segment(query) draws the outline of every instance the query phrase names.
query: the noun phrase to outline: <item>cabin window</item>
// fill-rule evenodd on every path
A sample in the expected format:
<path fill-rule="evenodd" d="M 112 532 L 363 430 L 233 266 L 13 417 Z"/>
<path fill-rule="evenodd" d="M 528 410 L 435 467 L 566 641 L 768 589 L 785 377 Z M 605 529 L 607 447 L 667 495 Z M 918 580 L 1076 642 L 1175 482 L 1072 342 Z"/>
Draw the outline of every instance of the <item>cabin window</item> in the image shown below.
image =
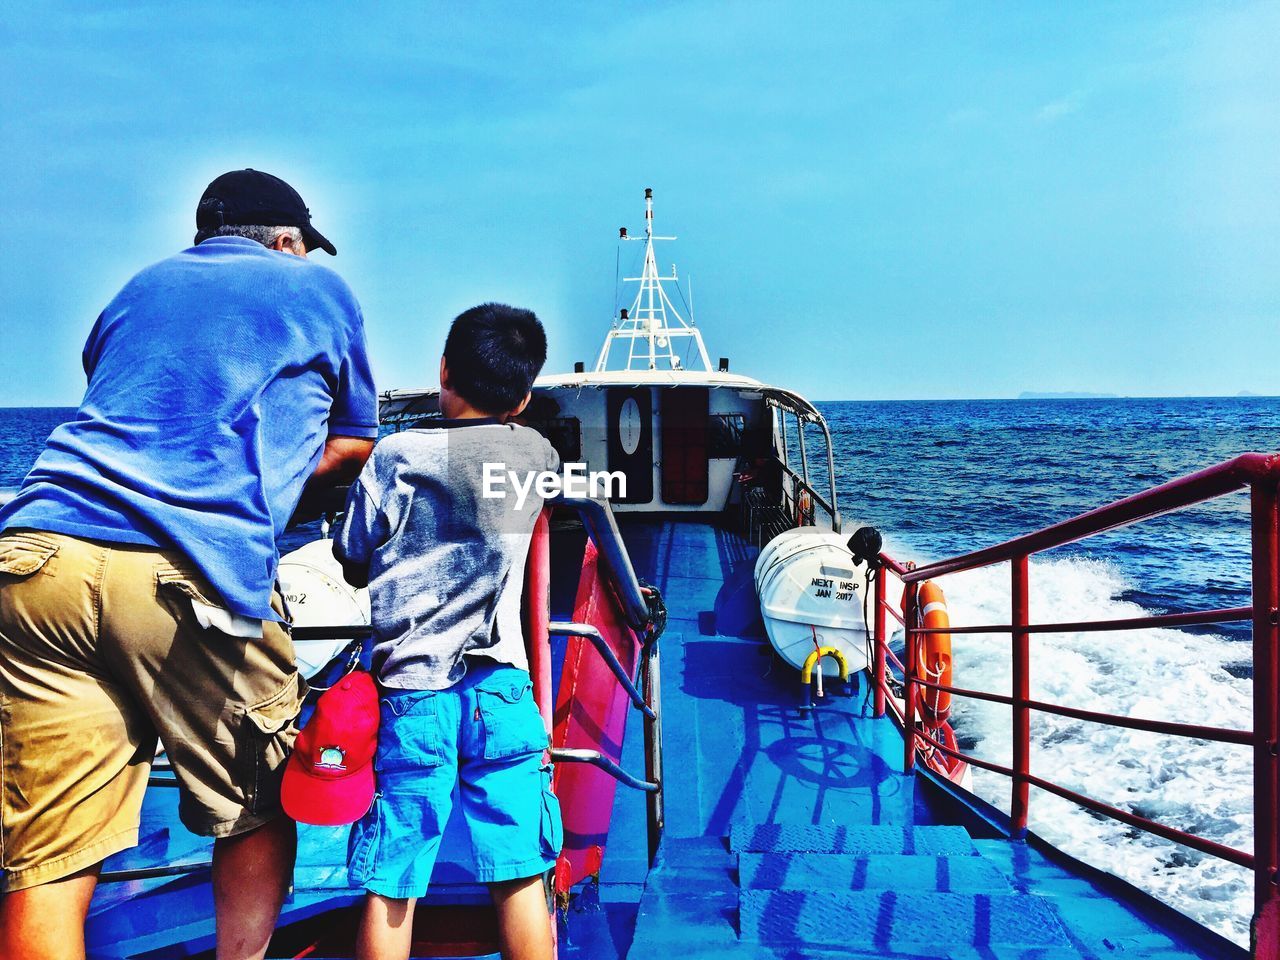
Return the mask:
<path fill-rule="evenodd" d="M 708 457 L 714 459 L 738 458 L 743 453 L 746 422 L 744 414 L 716 414 L 709 417 Z"/>
<path fill-rule="evenodd" d="M 581 462 L 582 457 L 581 427 L 579 418 L 569 417 L 562 417 L 530 421 L 528 425 L 543 435 L 560 456 L 562 462 L 569 463 Z"/>

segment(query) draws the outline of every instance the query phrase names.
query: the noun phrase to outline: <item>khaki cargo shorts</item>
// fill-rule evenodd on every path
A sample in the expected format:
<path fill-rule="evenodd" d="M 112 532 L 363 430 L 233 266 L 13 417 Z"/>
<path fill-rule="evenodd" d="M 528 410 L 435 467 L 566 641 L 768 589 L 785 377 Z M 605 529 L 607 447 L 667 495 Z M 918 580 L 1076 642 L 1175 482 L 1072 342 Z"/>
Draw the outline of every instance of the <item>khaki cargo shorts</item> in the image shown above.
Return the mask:
<path fill-rule="evenodd" d="M 305 687 L 297 672 L 287 626 L 266 621 L 262 639 L 236 638 L 199 626 L 190 604 L 216 595 L 180 552 L 97 542 L 33 530 L 0 533 L 0 857 L 4 891 L 22 889 L 68 876 L 137 843 L 142 801 L 159 738 L 178 781 L 180 818 L 193 833 L 222 838 L 246 832 L 280 815 L 279 784 Z"/>

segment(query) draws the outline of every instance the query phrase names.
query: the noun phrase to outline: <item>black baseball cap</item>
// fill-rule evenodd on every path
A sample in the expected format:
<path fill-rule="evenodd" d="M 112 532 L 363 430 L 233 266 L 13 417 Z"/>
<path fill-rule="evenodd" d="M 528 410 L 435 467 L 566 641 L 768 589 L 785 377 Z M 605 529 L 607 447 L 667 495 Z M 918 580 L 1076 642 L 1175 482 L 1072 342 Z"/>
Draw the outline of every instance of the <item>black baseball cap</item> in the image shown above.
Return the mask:
<path fill-rule="evenodd" d="M 336 255 L 336 247 L 312 225 L 309 210 L 296 190 L 280 178 L 248 168 L 223 174 L 211 182 L 200 199 L 196 214 L 197 230 L 216 230 L 221 227 L 235 225 L 291 226 L 300 228 L 307 248 L 324 250 L 331 255 Z"/>

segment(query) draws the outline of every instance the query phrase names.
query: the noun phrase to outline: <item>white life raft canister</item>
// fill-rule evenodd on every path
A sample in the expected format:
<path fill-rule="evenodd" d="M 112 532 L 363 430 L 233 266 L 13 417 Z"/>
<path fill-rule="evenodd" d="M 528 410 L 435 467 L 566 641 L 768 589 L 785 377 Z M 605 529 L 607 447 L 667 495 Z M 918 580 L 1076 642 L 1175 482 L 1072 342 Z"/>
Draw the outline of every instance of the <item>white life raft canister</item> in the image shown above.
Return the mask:
<path fill-rule="evenodd" d="M 805 527 L 787 531 L 770 541 L 760 553 L 755 568 L 755 583 L 767 636 L 784 661 L 799 670 L 817 646 L 838 648 L 851 672 L 866 668 L 866 627 L 863 612 L 863 594 L 865 586 L 842 535 Z M 829 656 L 820 663 L 825 676 L 837 676 L 840 668 Z"/>
<path fill-rule="evenodd" d="M 344 579 L 341 566 L 332 553 L 333 540 L 319 539 L 292 551 L 281 559 L 277 576 L 295 627 L 368 625 L 370 621 L 370 605 L 368 589 L 351 587 Z M 295 651 L 298 667 L 304 677 L 311 677 L 350 643 L 350 639 L 295 641 Z"/>

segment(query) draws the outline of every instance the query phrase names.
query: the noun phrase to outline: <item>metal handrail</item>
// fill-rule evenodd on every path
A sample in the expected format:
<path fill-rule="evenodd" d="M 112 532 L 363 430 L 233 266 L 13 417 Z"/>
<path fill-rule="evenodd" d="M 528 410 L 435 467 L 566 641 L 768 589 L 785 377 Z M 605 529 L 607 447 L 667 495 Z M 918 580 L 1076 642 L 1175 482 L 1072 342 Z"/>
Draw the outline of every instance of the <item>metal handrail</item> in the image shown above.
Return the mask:
<path fill-rule="evenodd" d="M 665 829 L 665 793 L 663 769 L 663 752 L 661 698 L 660 646 L 656 636 L 650 638 L 642 651 L 642 685 L 645 701 L 654 709 L 644 726 L 645 763 L 646 777 L 658 786 L 658 790 L 646 792 L 646 817 L 649 861 L 652 866 L 656 861 L 662 835 Z"/>
<path fill-rule="evenodd" d="M 1082 539 L 1203 502 L 1264 481 L 1280 479 L 1280 454 L 1251 453 L 1175 480 L 1067 520 L 994 546 L 901 572 L 904 582 L 917 582 L 964 570 L 971 570 L 1069 544 Z"/>
<path fill-rule="evenodd" d="M 835 517 L 835 507 L 813 487 L 810 483 L 787 464 L 781 461 L 777 461 L 779 465 L 803 491 L 808 492 L 815 503 L 822 507 L 834 521 Z M 839 528 L 835 528 L 837 533 Z"/>
<path fill-rule="evenodd" d="M 785 414 L 779 418 L 781 428 L 779 433 L 782 443 L 782 456 L 773 455 L 773 459 L 802 489 L 809 493 L 814 502 L 822 506 L 830 519 L 833 531 L 840 532 L 841 528 L 836 481 L 834 450 L 829 427 L 822 416 L 811 406 L 807 411 L 793 404 L 784 402 L 779 397 L 769 396 L 766 401 L 768 407 L 778 410 L 781 414 L 790 413 L 796 418 L 798 447 L 802 460 L 803 476 L 797 474 L 788 461 L 787 456 L 788 443 Z M 804 438 L 804 423 L 816 423 L 822 431 L 825 444 L 827 475 L 829 486 L 829 499 L 818 492 L 810 482 L 807 456 Z"/>
<path fill-rule="evenodd" d="M 650 619 L 650 612 L 632 563 L 623 543 L 616 521 L 607 501 L 585 497 L 560 496 L 553 499 L 550 503 L 576 509 L 589 536 L 595 544 L 620 602 L 628 626 L 639 631 L 645 629 Z"/>
<path fill-rule="evenodd" d="M 588 640 L 601 656 L 619 683 L 627 693 L 635 707 L 651 720 L 657 716 L 645 699 L 625 670 L 609 644 L 595 627 L 588 624 L 554 621 L 549 624 L 549 633 L 556 635 L 580 637 Z"/>
<path fill-rule="evenodd" d="M 971 634 L 1010 633 L 1020 629 L 1031 634 L 1069 632 L 1075 633 L 1090 632 L 1105 632 L 1144 628 L 1204 625 L 1247 621 L 1252 619 L 1253 607 L 1237 607 L 1211 610 L 1097 621 L 1064 622 L 1016 626 L 1012 625 L 989 625 L 954 627 L 912 628 L 912 632 L 922 635 L 933 634 Z"/>
<path fill-rule="evenodd" d="M 645 792 L 647 841 L 650 865 L 655 862 L 665 823 L 659 653 L 658 637 L 665 622 L 665 614 L 655 619 L 655 611 L 662 608 L 660 595 L 655 588 L 642 586 L 635 572 L 610 506 L 606 500 L 561 496 L 552 503 L 577 510 L 589 537 L 595 545 L 607 578 L 614 590 L 627 625 L 642 636 L 640 671 L 641 694 L 637 703 L 637 691 L 610 648 L 597 631 L 578 633 L 595 646 L 631 699 L 644 713 L 644 743 L 646 780 L 637 779 L 598 751 L 559 747 L 550 751 L 554 760 L 588 763 L 606 772 L 625 785 Z M 655 603 L 644 595 L 647 588 Z"/>
<path fill-rule="evenodd" d="M 597 750 L 581 748 L 550 748 L 550 753 L 553 761 L 585 763 L 601 769 L 623 784 L 638 790 L 651 793 L 660 791 L 661 787 L 660 782 L 642 780 L 633 776 Z"/>
<path fill-rule="evenodd" d="M 1254 736 L 1253 731 L 1145 719 L 1088 710 L 1029 699 L 1026 704 L 1031 710 L 1097 723 L 1209 741 L 1251 746 Z M 917 677 L 912 681 L 918 685 L 953 695 L 1011 706 L 1015 704 L 1014 698 L 1006 695 L 955 687 Z"/>
<path fill-rule="evenodd" d="M 823 433 L 827 452 L 827 467 L 829 486 L 831 497 L 830 512 L 834 532 L 841 532 L 841 518 L 839 513 L 834 456 L 834 448 L 829 427 L 824 418 L 819 418 L 817 421 Z"/>
<path fill-rule="evenodd" d="M 900 617 L 887 600 L 884 575 L 877 577 L 875 596 L 875 657 L 872 669 L 876 716 L 883 716 L 887 705 L 898 716 L 904 730 L 904 768 L 912 769 L 921 744 L 964 762 L 1011 777 L 1010 830 L 1015 837 L 1026 836 L 1030 787 L 1034 786 L 1120 822 L 1255 871 L 1254 947 L 1259 957 L 1280 955 L 1280 454 L 1247 454 L 993 547 L 914 568 L 881 554 L 884 564 L 907 584 L 1010 561 L 1013 623 L 928 629 L 921 624 L 912 591 Z M 1029 556 L 1245 489 L 1251 490 L 1252 606 L 1109 620 L 1031 624 L 1029 616 Z M 1245 621 L 1253 621 L 1254 730 L 1247 731 L 1144 719 L 1091 711 L 1030 699 L 1030 636 L 1037 633 L 1118 631 Z M 1254 747 L 1255 833 L 1253 853 L 1238 850 L 1120 809 L 1030 773 L 1030 717 L 1036 711 L 1112 726 Z M 906 664 L 916 664 L 920 638 L 932 634 L 1011 634 L 1014 685 L 1011 696 L 958 688 L 904 671 L 901 709 L 893 698 L 889 683 L 887 614 L 904 624 Z M 915 707 L 919 687 L 1010 706 L 1013 729 L 1013 764 L 1008 768 L 949 747 L 922 730 Z"/>

